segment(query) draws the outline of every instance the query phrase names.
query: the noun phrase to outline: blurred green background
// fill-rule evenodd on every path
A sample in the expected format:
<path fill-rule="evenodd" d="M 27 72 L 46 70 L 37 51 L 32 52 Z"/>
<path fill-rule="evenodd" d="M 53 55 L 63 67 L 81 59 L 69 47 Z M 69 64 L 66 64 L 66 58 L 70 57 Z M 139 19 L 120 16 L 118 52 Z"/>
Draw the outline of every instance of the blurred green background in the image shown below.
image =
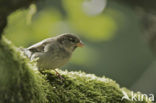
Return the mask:
<path fill-rule="evenodd" d="M 85 44 L 85 47 L 80 49 L 80 48 L 76 50 L 70 62 L 65 66 L 61 69 L 66 69 L 70 70 L 79 71 L 79 70 L 84 71 L 88 73 L 93 73 L 99 76 L 103 76 L 104 75 L 115 80 L 122 86 L 145 92 L 150 92 L 154 93 L 156 89 L 151 82 L 147 84 L 149 88 L 144 87 L 148 80 L 144 79 L 143 78 L 143 82 L 139 82 L 145 72 L 150 68 L 153 63 L 155 59 L 150 49 L 143 31 L 140 21 L 140 19 L 134 10 L 129 7 L 119 3 L 113 1 L 99 0 L 74 0 L 76 1 L 68 0 L 47 0 L 43 1 L 39 1 L 36 6 L 32 4 L 28 9 L 17 10 L 8 17 L 8 25 L 5 30 L 4 35 L 9 39 L 18 47 L 27 47 L 46 38 L 68 32 L 74 33 L 80 36 Z"/>

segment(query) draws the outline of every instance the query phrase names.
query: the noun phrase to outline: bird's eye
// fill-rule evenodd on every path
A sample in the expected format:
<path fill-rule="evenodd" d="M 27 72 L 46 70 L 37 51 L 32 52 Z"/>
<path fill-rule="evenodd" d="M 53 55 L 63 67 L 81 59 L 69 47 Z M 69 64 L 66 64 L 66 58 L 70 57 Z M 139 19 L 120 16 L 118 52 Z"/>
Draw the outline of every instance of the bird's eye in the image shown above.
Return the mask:
<path fill-rule="evenodd" d="M 72 38 L 69 38 L 70 41 L 74 43 L 75 41 L 76 43 L 76 40 Z"/>

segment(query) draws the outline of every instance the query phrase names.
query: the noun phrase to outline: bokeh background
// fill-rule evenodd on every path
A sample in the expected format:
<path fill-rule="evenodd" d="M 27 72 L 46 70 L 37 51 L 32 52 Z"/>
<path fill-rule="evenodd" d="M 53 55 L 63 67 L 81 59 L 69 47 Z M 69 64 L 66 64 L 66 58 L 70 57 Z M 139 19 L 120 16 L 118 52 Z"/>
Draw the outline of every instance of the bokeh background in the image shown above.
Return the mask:
<path fill-rule="evenodd" d="M 71 0 L 45 0 L 41 1 L 37 1 L 37 5 L 32 4 L 28 9 L 22 9 L 12 13 L 8 18 L 8 24 L 4 32 L 5 36 L 14 43 L 17 47 L 27 47 L 46 38 L 69 32 L 74 33 L 80 36 L 85 44 L 85 48 L 80 48 L 75 51 L 71 60 L 67 65 L 62 68 L 71 71 L 83 71 L 89 73 L 93 73 L 99 76 L 105 76 L 111 78 L 119 83 L 122 87 L 126 87 L 132 90 L 136 91 L 140 91 L 144 93 L 151 93 L 156 94 L 156 81 L 155 83 L 156 73 L 155 54 L 153 48 L 154 35 L 155 33 L 153 28 L 156 27 L 153 22 L 156 23 L 155 10 L 152 10 L 152 13 L 147 15 L 146 11 L 142 8 L 136 6 L 136 9 L 132 8 L 124 3 L 111 0 Z M 147 20 L 150 20 L 151 24 L 147 22 Z"/>

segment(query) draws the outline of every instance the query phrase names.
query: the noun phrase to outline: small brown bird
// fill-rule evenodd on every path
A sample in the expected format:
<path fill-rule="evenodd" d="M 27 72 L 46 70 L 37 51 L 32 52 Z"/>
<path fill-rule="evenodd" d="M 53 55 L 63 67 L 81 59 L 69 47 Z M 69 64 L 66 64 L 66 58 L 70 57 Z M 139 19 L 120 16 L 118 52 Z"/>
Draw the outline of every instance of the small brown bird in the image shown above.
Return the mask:
<path fill-rule="evenodd" d="M 79 37 L 76 35 L 69 33 L 64 33 L 66 34 L 62 34 L 55 37 L 49 38 L 46 39 L 29 47 L 24 50 L 26 55 L 32 60 L 33 60 L 37 58 L 37 65 L 39 69 L 39 71 L 41 71 L 49 69 L 55 69 L 61 67 L 67 63 L 71 57 L 74 50 L 78 47 L 83 47 L 84 45 L 81 41 Z M 58 73 L 57 70 L 56 73 Z"/>

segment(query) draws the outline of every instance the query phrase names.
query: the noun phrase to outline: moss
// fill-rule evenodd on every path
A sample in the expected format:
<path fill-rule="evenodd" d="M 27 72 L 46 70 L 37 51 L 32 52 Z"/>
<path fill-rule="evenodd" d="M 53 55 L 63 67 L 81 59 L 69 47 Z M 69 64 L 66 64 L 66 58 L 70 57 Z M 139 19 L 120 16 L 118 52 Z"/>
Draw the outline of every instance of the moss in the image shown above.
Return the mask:
<path fill-rule="evenodd" d="M 0 82 L 1 86 L 0 87 L 0 103 L 45 103 L 49 101 L 46 98 L 47 95 L 45 91 L 48 85 L 46 81 L 38 74 L 40 73 L 35 73 L 27 63 L 26 64 L 27 59 L 22 58 L 19 52 L 17 52 L 15 47 L 5 40 L 0 42 Z"/>
<path fill-rule="evenodd" d="M 0 96 L 0 103 L 121 103 L 121 99 L 123 95 L 122 90 L 116 82 L 108 78 L 104 77 L 98 77 L 92 74 L 87 74 L 83 72 L 73 72 L 63 71 L 59 70 L 58 72 L 62 75 L 64 79 L 62 82 L 60 78 L 58 78 L 54 72 L 55 71 L 44 71 L 42 74 L 33 68 L 36 68 L 33 64 L 18 51 L 18 49 L 5 39 L 3 38 L 0 42 Z M 127 100 L 123 100 L 122 103 L 138 103 L 136 102 L 131 102 Z M 125 91 L 128 93 L 131 91 L 127 90 Z M 142 102 L 138 102 L 141 103 L 147 103 L 144 101 Z"/>

